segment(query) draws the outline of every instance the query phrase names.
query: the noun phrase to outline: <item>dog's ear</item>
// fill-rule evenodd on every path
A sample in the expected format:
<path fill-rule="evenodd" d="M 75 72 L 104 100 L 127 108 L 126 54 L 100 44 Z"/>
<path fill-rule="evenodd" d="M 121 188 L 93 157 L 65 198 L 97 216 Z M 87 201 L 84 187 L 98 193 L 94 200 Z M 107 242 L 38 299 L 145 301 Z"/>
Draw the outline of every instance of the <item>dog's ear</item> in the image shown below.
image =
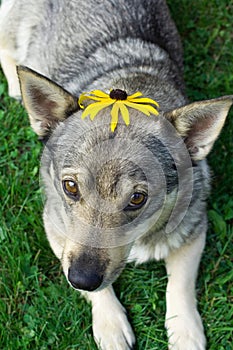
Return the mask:
<path fill-rule="evenodd" d="M 51 130 L 55 128 L 58 123 L 64 120 L 75 111 L 78 109 L 77 99 L 61 87 L 42 75 L 26 67 L 18 66 L 17 71 L 20 83 L 23 102 L 26 109 L 29 115 L 31 125 L 35 132 L 41 137 L 46 136 Z"/>
<path fill-rule="evenodd" d="M 233 95 L 229 96 L 225 96 L 220 98 L 193 103 L 169 112 L 165 113 L 165 117 L 174 125 L 178 132 L 184 139 L 191 156 L 193 160 L 202 160 L 207 156 L 220 133 L 225 121 L 227 115 L 233 101 Z"/>

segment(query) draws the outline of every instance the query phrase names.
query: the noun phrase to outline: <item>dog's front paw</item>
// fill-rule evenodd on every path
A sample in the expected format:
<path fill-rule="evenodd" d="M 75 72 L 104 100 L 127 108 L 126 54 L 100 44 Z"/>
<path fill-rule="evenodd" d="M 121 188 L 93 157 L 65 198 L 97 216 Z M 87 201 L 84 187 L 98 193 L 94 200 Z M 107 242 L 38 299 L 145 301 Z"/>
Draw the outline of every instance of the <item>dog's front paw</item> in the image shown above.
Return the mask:
<path fill-rule="evenodd" d="M 188 317 L 182 317 L 180 316 L 167 318 L 166 322 L 166 326 L 168 334 L 169 342 L 169 350 L 206 350 L 206 340 L 204 334 L 202 323 L 199 315 L 196 311 L 195 315 Z"/>
<path fill-rule="evenodd" d="M 117 300 L 109 309 L 105 308 L 98 307 L 94 307 L 92 312 L 93 316 L 93 329 L 94 337 L 99 349 L 104 350 L 132 350 L 135 342 L 135 338 L 131 327 L 126 316 L 125 311 L 121 304 Z"/>

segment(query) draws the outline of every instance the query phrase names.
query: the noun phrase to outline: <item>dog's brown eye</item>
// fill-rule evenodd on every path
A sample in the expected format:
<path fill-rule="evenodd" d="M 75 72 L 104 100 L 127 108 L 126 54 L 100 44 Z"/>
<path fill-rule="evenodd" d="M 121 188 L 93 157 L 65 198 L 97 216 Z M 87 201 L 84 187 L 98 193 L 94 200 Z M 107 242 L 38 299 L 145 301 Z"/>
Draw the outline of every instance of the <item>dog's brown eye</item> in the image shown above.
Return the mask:
<path fill-rule="evenodd" d="M 141 208 L 146 202 L 147 200 L 147 195 L 144 194 L 139 192 L 135 192 L 131 197 L 130 201 L 128 205 L 125 209 L 126 210 L 132 210 Z"/>
<path fill-rule="evenodd" d="M 76 182 L 72 180 L 63 180 L 63 187 L 64 191 L 66 194 L 68 196 L 73 199 L 77 199 L 79 195 L 78 186 Z"/>

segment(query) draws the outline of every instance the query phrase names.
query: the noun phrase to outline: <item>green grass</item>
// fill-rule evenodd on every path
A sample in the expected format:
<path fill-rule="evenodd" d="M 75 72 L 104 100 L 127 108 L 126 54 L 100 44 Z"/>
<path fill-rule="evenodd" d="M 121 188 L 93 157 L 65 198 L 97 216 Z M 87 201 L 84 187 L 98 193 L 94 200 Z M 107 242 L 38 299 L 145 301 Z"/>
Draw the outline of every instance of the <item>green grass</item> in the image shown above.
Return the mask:
<path fill-rule="evenodd" d="M 1 201 L 0 238 L 0 350 L 49 349 L 70 350 L 96 350 L 91 333 L 91 318 L 90 307 L 66 282 L 59 263 L 52 253 L 46 240 L 41 220 L 42 202 L 38 180 L 38 169 L 41 147 L 29 125 L 26 113 L 20 105 L 7 96 L 7 85 L 2 73 L 0 73 L 0 194 Z M 226 125 L 209 158 L 210 163 L 214 171 L 212 196 L 209 201 L 209 215 L 210 223 L 207 244 L 201 265 L 197 287 L 199 307 L 203 320 L 210 350 L 232 350 L 233 328 L 232 323 L 233 315 L 232 298 L 233 264 L 232 259 L 233 243 L 233 187 L 232 183 L 233 165 L 233 112 L 232 110 Z M 233 93 L 233 40 L 232 33 L 233 1 L 207 1 L 169 0 L 170 8 L 183 40 L 185 61 L 185 75 L 188 96 L 193 100 L 212 98 Z M 129 264 L 114 286 L 120 299 L 127 309 L 137 337 L 139 350 L 162 350 L 167 348 L 166 334 L 163 326 L 165 310 L 165 292 L 166 278 L 163 263 L 151 263 L 135 268 Z"/>

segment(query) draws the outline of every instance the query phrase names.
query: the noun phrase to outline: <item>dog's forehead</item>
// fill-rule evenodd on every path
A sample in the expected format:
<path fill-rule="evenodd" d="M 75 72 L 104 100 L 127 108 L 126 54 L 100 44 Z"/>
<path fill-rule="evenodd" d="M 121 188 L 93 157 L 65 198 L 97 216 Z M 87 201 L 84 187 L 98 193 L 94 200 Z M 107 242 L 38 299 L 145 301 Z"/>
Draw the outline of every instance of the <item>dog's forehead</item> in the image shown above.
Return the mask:
<path fill-rule="evenodd" d="M 59 139 L 58 137 L 60 147 L 58 164 L 62 173 L 62 177 L 69 175 L 73 175 L 77 176 L 78 182 L 86 188 L 92 188 L 94 185 L 102 197 L 111 196 L 115 196 L 120 193 L 127 193 L 139 184 L 145 184 L 147 180 L 143 169 L 147 166 L 142 163 L 145 161 L 145 152 L 140 141 L 141 129 L 135 130 L 120 123 L 115 132 L 111 132 L 109 122 L 109 116 L 107 116 L 108 122 L 100 125 L 100 121 L 96 124 L 89 121 L 82 123 L 78 126 L 78 120 L 74 118 L 67 123 L 65 128 L 61 129 Z"/>
<path fill-rule="evenodd" d="M 142 168 L 141 168 L 135 163 L 129 159 L 124 159 L 115 158 L 102 163 L 100 167 L 97 171 L 95 175 L 95 182 L 97 191 L 104 197 L 111 196 L 115 197 L 119 195 L 119 193 L 126 194 L 132 191 L 134 187 L 140 184 L 145 185 L 147 181 L 146 176 Z"/>
<path fill-rule="evenodd" d="M 92 120 L 88 117 L 82 119 L 80 111 L 71 116 L 60 125 L 60 129 L 55 130 L 59 144 L 63 146 L 63 150 L 67 152 L 72 148 L 78 154 L 85 153 L 83 154 L 89 153 L 94 149 L 99 151 L 108 150 L 108 153 L 120 154 L 124 153 L 125 155 L 133 151 L 137 142 L 139 148 L 140 144 L 146 144 L 148 134 L 149 135 L 159 136 L 164 127 L 161 122 L 161 114 L 160 118 L 152 115 L 149 117 L 144 115 L 140 112 L 133 110 L 130 111 L 130 123 L 127 127 L 119 114 L 118 124 L 114 132 L 112 132 L 110 127 L 111 119 L 110 109 L 102 111 Z"/>
<path fill-rule="evenodd" d="M 141 113 L 135 114 L 134 111 L 130 114 L 131 122 L 127 127 L 121 119 L 113 133 L 110 128 L 110 115 L 109 111 L 104 114 L 99 115 L 92 121 L 88 118 L 82 120 L 80 112 L 69 118 L 56 129 L 49 142 L 47 148 L 51 147 L 53 155 L 56 159 L 57 167 L 61 171 L 68 168 L 73 169 L 78 173 L 78 169 L 82 168 L 81 174 L 89 172 L 100 179 L 105 179 L 105 183 L 115 182 L 126 174 L 133 180 L 141 181 L 145 180 L 144 170 L 153 178 L 152 172 L 158 168 L 158 163 L 162 164 L 171 163 L 171 158 L 164 142 L 167 143 L 168 138 L 163 136 L 165 130 L 164 123 L 164 118 L 151 116 L 147 117 Z"/>
<path fill-rule="evenodd" d="M 77 137 L 91 135 L 91 137 L 97 134 L 99 139 L 103 134 L 106 139 L 106 137 L 113 138 L 117 135 L 118 136 L 123 135 L 129 137 L 136 134 L 141 135 L 142 133 L 145 134 L 152 132 L 157 132 L 160 128 L 160 122 L 164 112 L 161 112 L 159 116 L 151 115 L 149 117 L 139 111 L 132 109 L 129 110 L 129 126 L 128 128 L 122 118 L 120 112 L 118 116 L 117 126 L 114 133 L 111 130 L 111 124 L 112 120 L 111 113 L 111 108 L 107 108 L 100 111 L 92 120 L 88 117 L 82 118 L 82 111 L 78 111 L 75 113 L 65 121 L 67 132 L 71 132 L 75 130 Z"/>

